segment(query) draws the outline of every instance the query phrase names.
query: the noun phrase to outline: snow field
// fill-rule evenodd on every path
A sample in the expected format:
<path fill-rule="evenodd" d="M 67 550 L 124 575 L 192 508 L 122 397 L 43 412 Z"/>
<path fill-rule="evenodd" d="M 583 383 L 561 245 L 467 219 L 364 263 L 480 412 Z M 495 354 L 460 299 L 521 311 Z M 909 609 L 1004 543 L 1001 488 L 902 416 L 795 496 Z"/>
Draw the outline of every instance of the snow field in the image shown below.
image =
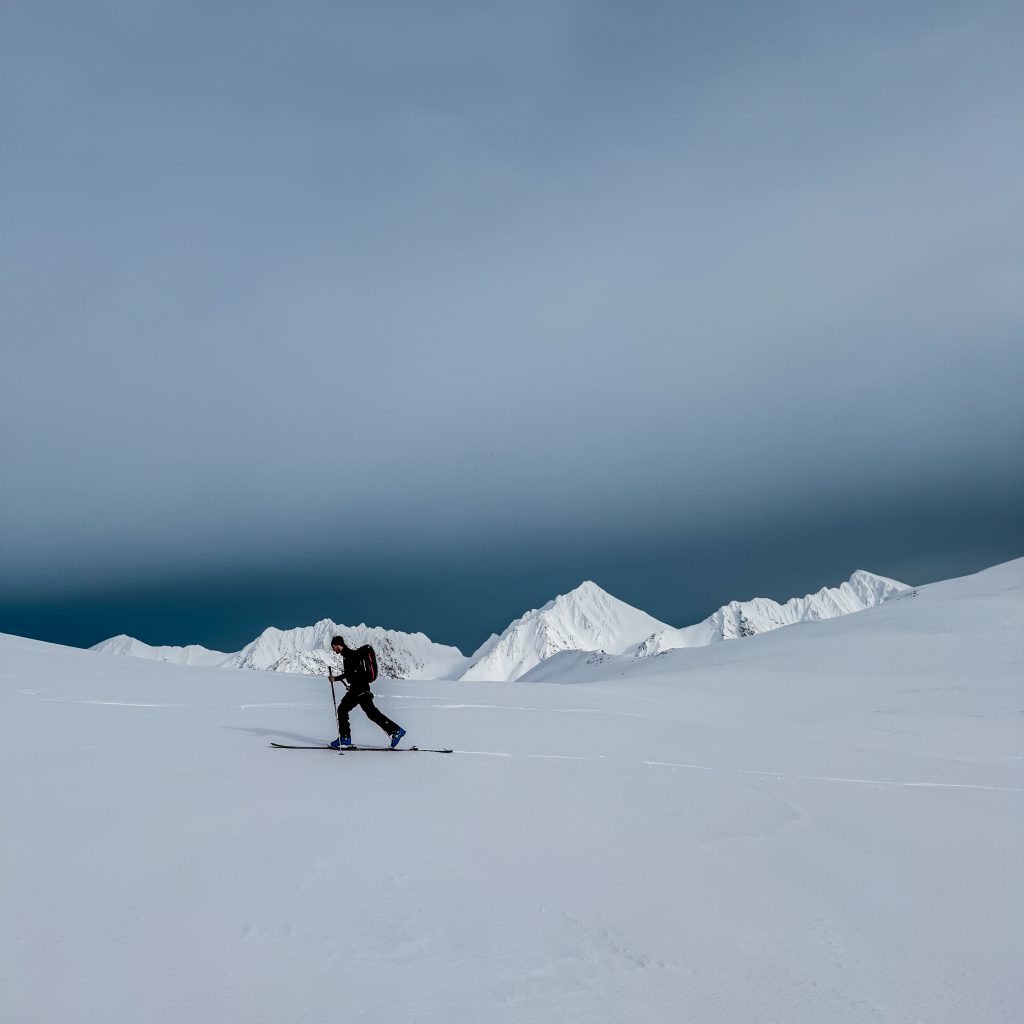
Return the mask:
<path fill-rule="evenodd" d="M 896 1022 L 1001 1024 L 1016 1019 L 1024 994 L 1020 971 L 1024 794 L 1020 720 L 1024 563 L 1017 562 L 852 616 L 642 660 L 629 670 L 592 665 L 572 685 L 386 680 L 376 687 L 382 709 L 410 731 L 407 742 L 456 747 L 457 754 L 346 754 L 268 749 L 267 742 L 315 742 L 332 736 L 329 686 L 320 678 L 169 665 L 0 637 L 4 915 L 0 927 L 0 1019 L 32 1022 L 371 1021 L 525 1024 L 529 1022 Z M 381 734 L 355 712 L 354 738 L 375 743 Z"/>

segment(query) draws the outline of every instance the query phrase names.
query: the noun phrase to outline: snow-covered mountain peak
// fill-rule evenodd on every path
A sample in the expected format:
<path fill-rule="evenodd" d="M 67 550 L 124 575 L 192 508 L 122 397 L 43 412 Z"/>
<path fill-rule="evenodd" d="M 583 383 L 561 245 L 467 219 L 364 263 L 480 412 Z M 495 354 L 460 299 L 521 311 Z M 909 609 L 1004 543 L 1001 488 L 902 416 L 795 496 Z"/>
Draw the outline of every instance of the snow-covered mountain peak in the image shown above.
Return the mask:
<path fill-rule="evenodd" d="M 607 599 L 616 600 L 611 595 L 592 580 L 584 580 L 577 587 L 565 594 L 556 596 L 551 603 L 556 604 L 560 602 L 577 601 L 592 599 Z"/>
<path fill-rule="evenodd" d="M 270 625 L 240 651 L 228 654 L 193 645 L 186 647 L 153 647 L 123 634 L 96 645 L 92 650 L 192 665 L 313 674 L 324 674 L 329 667 L 339 667 L 339 660 L 330 649 L 330 640 L 335 635 L 342 635 L 349 646 L 354 648 L 370 643 L 376 651 L 381 674 L 393 678 L 422 678 L 455 677 L 466 663 L 466 658 L 457 648 L 434 643 L 422 633 L 411 634 L 362 624 L 352 627 L 338 624 L 329 619 L 322 619 L 311 626 L 285 630 Z"/>
<path fill-rule="evenodd" d="M 859 598 L 865 606 L 873 606 L 887 600 L 898 592 L 910 589 L 907 585 L 893 579 L 866 571 L 858 569 L 851 576 L 847 584 Z"/>
<path fill-rule="evenodd" d="M 874 607 L 910 589 L 904 583 L 863 570 L 856 570 L 848 580 L 835 587 L 824 587 L 814 593 L 791 599 L 783 604 L 768 598 L 755 598 L 744 601 L 732 601 L 723 606 L 702 622 L 680 629 L 671 629 L 648 636 L 630 652 L 637 657 L 649 657 L 672 649 L 701 646 L 719 641 L 748 637 L 800 622 L 833 618 Z"/>
<path fill-rule="evenodd" d="M 95 645 L 92 650 L 104 653 L 131 656 L 185 665 L 195 665 L 209 667 L 216 667 L 224 664 L 232 655 L 208 649 L 199 645 L 177 646 L 152 646 L 123 633 Z"/>
<path fill-rule="evenodd" d="M 658 620 L 616 598 L 591 581 L 585 581 L 572 591 L 558 596 L 540 608 L 529 611 L 509 625 L 497 639 L 492 638 L 479 650 L 461 678 L 473 680 L 516 680 L 541 662 L 563 651 L 575 650 L 620 653 L 652 633 L 669 628 Z"/>
<path fill-rule="evenodd" d="M 336 623 L 330 619 L 323 619 L 311 626 L 286 630 L 270 627 L 228 661 L 227 666 L 234 668 L 318 673 L 338 664 L 337 659 L 329 647 L 332 636 L 341 635 L 349 647 L 354 649 L 368 643 L 374 647 L 382 674 L 394 678 L 428 678 L 452 674 L 465 663 L 465 656 L 456 648 L 434 643 L 422 633 L 410 633 L 365 625 L 349 626 Z"/>
<path fill-rule="evenodd" d="M 592 581 L 587 580 L 565 594 L 558 595 L 544 606 L 540 612 L 557 616 L 590 616 L 596 621 L 603 619 L 614 620 L 623 616 L 628 617 L 639 610 L 615 597 Z"/>

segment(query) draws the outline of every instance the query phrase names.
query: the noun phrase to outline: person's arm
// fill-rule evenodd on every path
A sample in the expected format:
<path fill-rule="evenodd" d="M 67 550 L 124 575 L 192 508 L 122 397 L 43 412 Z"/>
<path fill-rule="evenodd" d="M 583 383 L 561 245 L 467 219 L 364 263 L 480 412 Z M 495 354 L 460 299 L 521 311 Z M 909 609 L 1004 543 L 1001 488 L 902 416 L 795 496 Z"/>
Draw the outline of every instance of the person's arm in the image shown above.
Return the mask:
<path fill-rule="evenodd" d="M 345 681 L 343 672 L 339 675 L 335 676 L 333 673 L 333 669 L 329 667 L 328 674 L 329 679 L 332 683 L 337 682 L 342 682 L 347 691 L 349 684 Z"/>

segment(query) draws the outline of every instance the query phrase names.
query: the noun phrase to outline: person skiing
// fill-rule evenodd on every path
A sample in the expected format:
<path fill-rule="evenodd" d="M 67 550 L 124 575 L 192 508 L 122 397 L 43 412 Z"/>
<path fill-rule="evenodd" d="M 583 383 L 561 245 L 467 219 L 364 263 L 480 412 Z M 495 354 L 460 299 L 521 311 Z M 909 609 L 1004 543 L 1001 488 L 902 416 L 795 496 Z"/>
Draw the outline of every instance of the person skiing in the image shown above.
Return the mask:
<path fill-rule="evenodd" d="M 376 660 L 372 647 L 367 646 L 354 650 L 348 647 L 341 636 L 333 636 L 331 643 L 332 652 L 342 657 L 343 669 L 341 676 L 335 676 L 330 668 L 328 674 L 331 682 L 338 680 L 343 681 L 347 691 L 337 707 L 339 737 L 329 745 L 333 748 L 352 746 L 349 719 L 349 712 L 357 706 L 361 706 L 368 719 L 376 724 L 389 735 L 391 748 L 396 748 L 406 731 L 388 718 L 375 706 L 370 685 L 377 675 Z"/>

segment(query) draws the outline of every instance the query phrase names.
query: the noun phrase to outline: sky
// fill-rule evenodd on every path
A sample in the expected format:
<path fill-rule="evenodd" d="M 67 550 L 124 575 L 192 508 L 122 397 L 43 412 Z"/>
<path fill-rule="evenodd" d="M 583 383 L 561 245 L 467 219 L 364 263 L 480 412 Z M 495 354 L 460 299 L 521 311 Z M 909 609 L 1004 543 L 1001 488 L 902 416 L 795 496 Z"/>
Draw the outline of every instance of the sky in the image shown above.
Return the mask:
<path fill-rule="evenodd" d="M 0 308 L 4 309 L 0 428 L 0 630 L 84 646 L 124 631 L 147 641 L 236 649 L 269 625 L 291 627 L 326 618 L 416 630 L 469 651 L 516 616 L 587 579 L 676 626 L 696 621 L 730 599 L 792 596 L 837 583 L 859 567 L 921 584 L 1024 554 L 1024 185 L 1024 12 L 1013 3 L 538 3 L 118 2 L 33 4 L 13 0 L 0 19 Z"/>

